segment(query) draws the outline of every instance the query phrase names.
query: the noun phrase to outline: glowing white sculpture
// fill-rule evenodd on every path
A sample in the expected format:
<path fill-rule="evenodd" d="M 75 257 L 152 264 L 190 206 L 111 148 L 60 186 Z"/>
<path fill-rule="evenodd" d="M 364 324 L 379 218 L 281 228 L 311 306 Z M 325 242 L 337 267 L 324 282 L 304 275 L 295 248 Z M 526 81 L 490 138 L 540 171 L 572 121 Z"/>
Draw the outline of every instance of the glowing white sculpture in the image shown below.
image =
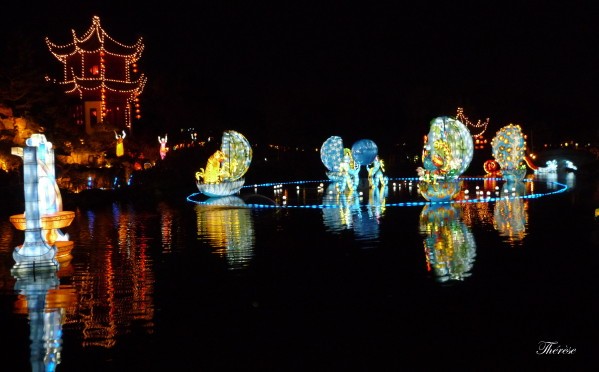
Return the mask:
<path fill-rule="evenodd" d="M 48 142 L 43 134 L 33 134 L 26 142 L 27 147 L 23 148 L 16 147 L 11 149 L 11 153 L 23 159 L 25 214 L 11 216 L 10 220 L 17 229 L 25 231 L 25 242 L 14 250 L 13 257 L 16 262 L 13 270 L 35 270 L 58 269 L 57 251 L 66 252 L 69 257 L 73 242 L 68 242 L 68 234 L 63 234 L 60 228 L 70 225 L 74 217 L 74 212 L 62 211 L 62 199 L 55 178 L 54 153 L 51 142 Z"/>
<path fill-rule="evenodd" d="M 534 171 L 535 174 L 540 173 L 555 173 L 557 172 L 558 164 L 557 160 L 550 160 L 546 162 L 546 166 L 544 167 L 539 167 L 535 170 Z"/>

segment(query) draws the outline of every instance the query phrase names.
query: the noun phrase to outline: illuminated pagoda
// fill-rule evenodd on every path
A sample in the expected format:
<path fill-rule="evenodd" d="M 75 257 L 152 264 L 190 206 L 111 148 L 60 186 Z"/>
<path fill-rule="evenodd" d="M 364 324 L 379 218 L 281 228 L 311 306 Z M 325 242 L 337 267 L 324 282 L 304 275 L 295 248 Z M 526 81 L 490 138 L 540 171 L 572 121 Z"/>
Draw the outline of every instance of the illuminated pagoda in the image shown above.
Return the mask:
<path fill-rule="evenodd" d="M 66 94 L 80 98 L 79 103 L 74 109 L 73 115 L 78 125 L 85 125 L 86 134 L 90 134 L 99 129 L 102 123 L 117 128 L 126 128 L 131 131 L 133 119 L 141 119 L 139 100 L 147 79 L 143 74 L 139 72 L 137 63 L 141 56 L 144 48 L 141 36 L 134 45 L 126 45 L 110 37 L 101 26 L 99 17 L 94 15 L 91 27 L 79 38 L 72 29 L 73 42 L 63 45 L 58 45 L 52 42 L 46 37 L 46 43 L 50 51 L 63 65 L 63 76 L 62 81 L 57 81 L 63 88 Z"/>

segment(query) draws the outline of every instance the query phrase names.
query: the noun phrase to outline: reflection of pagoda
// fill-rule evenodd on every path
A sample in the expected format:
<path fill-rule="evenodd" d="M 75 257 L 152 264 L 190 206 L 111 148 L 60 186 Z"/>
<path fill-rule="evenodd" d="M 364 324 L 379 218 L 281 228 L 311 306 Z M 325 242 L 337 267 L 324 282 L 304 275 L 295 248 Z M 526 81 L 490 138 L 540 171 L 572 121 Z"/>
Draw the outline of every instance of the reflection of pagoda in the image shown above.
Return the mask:
<path fill-rule="evenodd" d="M 73 42 L 63 45 L 56 45 L 46 37 L 46 43 L 50 51 L 63 65 L 63 80 L 58 82 L 68 95 L 79 97 L 80 102 L 74 109 L 73 116 L 78 124 L 85 125 L 86 133 L 91 134 L 102 123 L 118 128 L 126 127 L 131 129 L 132 121 L 140 118 L 139 102 L 138 97 L 142 92 L 147 78 L 142 74 L 138 73 L 137 62 L 140 58 L 144 47 L 141 36 L 134 45 L 126 45 L 117 41 L 108 35 L 101 27 L 99 17 L 94 15 L 91 27 L 79 38 L 72 29 Z"/>

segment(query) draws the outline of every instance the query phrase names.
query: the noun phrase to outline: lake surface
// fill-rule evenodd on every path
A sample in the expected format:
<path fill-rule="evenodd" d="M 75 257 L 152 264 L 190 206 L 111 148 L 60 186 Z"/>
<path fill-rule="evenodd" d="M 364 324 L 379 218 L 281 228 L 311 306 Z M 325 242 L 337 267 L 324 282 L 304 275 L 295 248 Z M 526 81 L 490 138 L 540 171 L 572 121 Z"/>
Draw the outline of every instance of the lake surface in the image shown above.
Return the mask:
<path fill-rule="evenodd" d="M 64 230 L 74 244 L 71 258 L 56 275 L 21 277 L 11 274 L 13 248 L 23 243 L 24 233 L 13 228 L 6 215 L 0 219 L 0 287 L 3 371 L 83 371 L 168 370 L 195 371 L 430 370 L 434 368 L 477 370 L 561 370 L 597 360 L 599 308 L 597 270 L 598 229 L 593 206 L 596 184 L 581 183 L 574 173 L 559 173 L 554 178 L 538 177 L 507 188 L 502 180 L 466 179 L 459 203 L 427 203 L 418 193 L 417 182 L 406 178 L 391 179 L 386 189 L 371 190 L 363 183 L 354 195 L 338 195 L 326 181 L 247 185 L 238 196 L 211 200 L 194 193 L 188 200 L 113 201 L 77 209 L 74 222 Z M 538 354 L 540 342 L 556 342 L 555 348 L 569 350 L 570 354 Z"/>

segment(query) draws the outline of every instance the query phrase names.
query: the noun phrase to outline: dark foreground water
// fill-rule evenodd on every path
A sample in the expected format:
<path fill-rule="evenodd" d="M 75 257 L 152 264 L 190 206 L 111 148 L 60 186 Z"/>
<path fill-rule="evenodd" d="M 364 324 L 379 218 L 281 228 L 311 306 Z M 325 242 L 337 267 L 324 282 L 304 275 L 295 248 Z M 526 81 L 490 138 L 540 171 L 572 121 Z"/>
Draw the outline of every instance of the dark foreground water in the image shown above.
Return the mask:
<path fill-rule="evenodd" d="M 598 360 L 599 341 L 598 226 L 594 216 L 596 183 L 583 184 L 571 173 L 503 189 L 503 182 L 466 181 L 463 203 L 427 205 L 407 180 L 392 181 L 388 189 L 345 198 L 330 194 L 327 183 L 287 184 L 244 188 L 240 196 L 215 201 L 192 195 L 193 202 L 119 201 L 77 209 L 74 222 L 65 229 L 74 245 L 71 261 L 62 266 L 56 277 L 18 277 L 11 274 L 13 248 L 23 243 L 23 232 L 15 230 L 5 215 L 0 221 L 0 314 L 3 343 L 0 370 L 13 371 L 176 371 L 325 371 L 456 370 L 593 370 Z M 567 350 L 568 354 L 538 353 L 543 342 L 555 342 L 551 349 Z"/>

